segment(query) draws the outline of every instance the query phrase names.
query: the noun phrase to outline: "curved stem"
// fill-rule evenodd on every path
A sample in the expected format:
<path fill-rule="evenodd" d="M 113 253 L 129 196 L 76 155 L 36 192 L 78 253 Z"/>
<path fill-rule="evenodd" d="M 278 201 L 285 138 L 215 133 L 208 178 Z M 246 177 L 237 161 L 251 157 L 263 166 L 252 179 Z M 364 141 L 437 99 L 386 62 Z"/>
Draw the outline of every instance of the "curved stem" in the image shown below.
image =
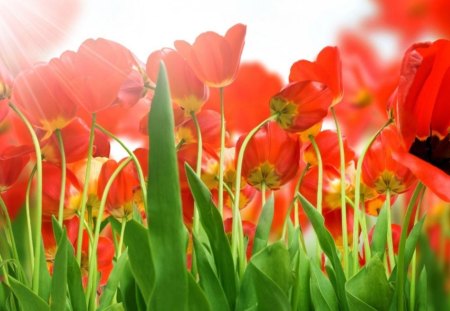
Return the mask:
<path fill-rule="evenodd" d="M 30 206 L 30 194 L 32 181 L 36 172 L 37 168 L 37 164 L 36 166 L 35 164 L 30 174 L 29 180 L 28 181 L 26 190 L 25 203 L 26 217 L 28 233 L 29 243 L 29 247 L 31 259 L 32 270 L 33 270 L 34 260 L 34 251 L 32 233 L 31 219 Z"/>
<path fill-rule="evenodd" d="M 4 262 L 0 252 L 0 263 L 2 270 L 3 275 L 5 284 L 8 285 L 9 285 L 9 276 L 7 272 L 6 266 L 6 262 Z"/>
<path fill-rule="evenodd" d="M 32 285 L 32 289 L 34 293 L 38 294 L 39 290 L 40 266 L 41 249 L 41 245 L 42 237 L 41 239 L 42 217 L 42 155 L 39 140 L 31 124 L 18 108 L 13 104 L 11 103 L 9 104 L 13 111 L 15 111 L 26 126 L 28 131 L 31 136 L 33 143 L 35 151 L 36 157 L 36 174 L 37 178 L 36 187 L 36 222 L 34 228 L 34 261 L 33 270 Z"/>
<path fill-rule="evenodd" d="M 194 123 L 196 129 L 197 139 L 197 157 L 196 170 L 196 174 L 201 180 L 202 150 L 203 150 L 202 137 L 200 126 L 196 115 L 195 112 L 191 112 L 191 116 Z M 195 233 L 198 233 L 200 222 L 199 223 L 199 218 L 198 209 L 196 203 L 194 203 L 194 212 L 193 225 L 193 229 Z"/>
<path fill-rule="evenodd" d="M 424 185 L 420 182 L 419 182 L 409 202 L 405 216 L 403 220 L 402 229 L 399 245 L 398 257 L 397 264 L 397 277 L 396 281 L 397 293 L 397 310 L 402 311 L 404 310 L 404 294 L 405 286 L 406 270 L 407 268 L 404 261 L 405 259 L 405 249 L 407 236 L 408 232 L 408 228 L 411 218 L 414 207 L 415 204 L 419 195 L 424 188 Z"/>
<path fill-rule="evenodd" d="M 96 272 L 97 268 L 97 251 L 101 225 L 102 220 L 105 208 L 108 195 L 111 187 L 114 181 L 117 177 L 120 172 L 124 169 L 124 167 L 130 163 L 132 159 L 128 158 L 120 163 L 109 179 L 105 187 L 101 200 L 99 208 L 96 222 L 94 235 L 93 242 L 91 247 L 89 263 L 88 284 L 88 289 L 87 293 L 90 294 L 90 301 L 89 303 L 90 309 L 95 308 L 95 300 L 96 292 L 97 276 Z"/>
<path fill-rule="evenodd" d="M 125 216 L 122 220 L 120 236 L 117 250 L 116 255 L 117 260 L 119 259 L 122 253 L 123 244 L 124 236 L 126 225 L 127 221 Z"/>
<path fill-rule="evenodd" d="M 357 162 L 357 166 L 355 174 L 355 188 L 354 215 L 353 232 L 352 263 L 353 271 L 352 275 L 356 274 L 359 269 L 358 257 L 359 231 L 359 221 L 361 217 L 360 214 L 360 200 L 361 180 L 361 176 L 362 166 L 365 155 L 372 144 L 385 127 L 386 127 L 394 121 L 390 118 L 386 124 L 375 133 L 368 143 L 364 148 Z M 362 234 L 367 234 L 367 232 L 365 233 Z"/>
<path fill-rule="evenodd" d="M 61 186 L 59 202 L 58 218 L 58 222 L 61 227 L 63 226 L 64 210 L 65 197 L 66 179 L 66 159 L 63 139 L 60 128 L 55 131 L 55 134 L 58 140 L 59 149 L 61 158 Z"/>
<path fill-rule="evenodd" d="M 133 162 L 136 168 L 143 197 L 147 198 L 147 188 L 145 182 L 144 174 L 141 166 L 136 156 L 123 142 L 123 141 L 113 134 L 98 124 L 95 125 L 96 129 L 97 128 L 101 131 L 119 144 L 127 153 L 132 159 Z M 147 211 L 147 200 L 145 198 L 143 203 L 144 203 L 145 211 Z"/>
<path fill-rule="evenodd" d="M 410 310 L 415 310 L 415 299 L 416 289 L 417 267 L 417 253 L 415 249 L 414 251 L 411 265 L 412 267 L 411 275 L 410 296 Z M 414 224 L 415 226 L 418 221 L 419 216 L 420 212 L 420 209 L 425 191 L 423 191 L 421 196 L 419 200 L 414 219 Z M 449 218 L 445 218 L 443 219 L 447 219 Z"/>
<path fill-rule="evenodd" d="M 88 194 L 90 175 L 92 157 L 95 133 L 96 115 L 94 112 L 92 115 L 90 131 L 88 150 L 84 182 L 80 206 L 80 213 L 79 215 L 80 219 L 78 231 L 77 246 L 76 251 L 77 261 L 79 265 L 81 264 L 82 246 L 82 239 L 84 223 L 85 222 L 81 220 L 85 218 L 87 200 L 88 198 Z"/>
<path fill-rule="evenodd" d="M 225 125 L 224 102 L 224 87 L 219 88 L 220 100 L 220 112 L 221 120 L 220 125 L 221 123 L 220 136 L 220 142 L 219 165 L 219 173 L 218 196 L 218 206 L 219 212 L 222 217 L 224 204 L 223 200 L 224 176 L 224 166 L 223 168 L 224 162 L 225 140 L 226 127 Z"/>
<path fill-rule="evenodd" d="M 346 203 L 346 192 L 345 159 L 345 155 L 343 139 L 340 127 L 336 115 L 334 107 L 331 107 L 331 110 L 335 124 L 338 140 L 339 145 L 340 161 L 340 176 L 341 180 L 340 184 L 341 200 L 341 221 L 342 229 L 343 245 L 344 255 L 343 262 L 345 275 L 349 275 L 349 257 L 348 234 L 347 218 Z"/>
<path fill-rule="evenodd" d="M 248 133 L 243 142 L 239 151 L 236 166 L 236 172 L 235 191 L 234 202 L 232 210 L 233 217 L 232 224 L 232 237 L 231 244 L 233 257 L 237 266 L 238 273 L 242 276 L 245 268 L 245 256 L 243 236 L 243 232 L 239 209 L 241 181 L 242 167 L 244 155 L 246 149 L 248 144 L 251 139 L 258 131 L 262 127 L 269 122 L 276 119 L 278 115 L 273 115 L 263 121 Z"/>
<path fill-rule="evenodd" d="M 321 154 L 313 135 L 309 135 L 309 139 L 312 145 L 315 152 L 318 164 L 318 173 L 317 194 L 317 200 L 316 207 L 320 215 L 324 214 L 323 213 L 322 211 L 323 183 L 323 164 Z M 321 260 L 322 252 L 319 241 L 318 242 L 318 237 L 316 237 L 316 252 L 319 263 Z"/>

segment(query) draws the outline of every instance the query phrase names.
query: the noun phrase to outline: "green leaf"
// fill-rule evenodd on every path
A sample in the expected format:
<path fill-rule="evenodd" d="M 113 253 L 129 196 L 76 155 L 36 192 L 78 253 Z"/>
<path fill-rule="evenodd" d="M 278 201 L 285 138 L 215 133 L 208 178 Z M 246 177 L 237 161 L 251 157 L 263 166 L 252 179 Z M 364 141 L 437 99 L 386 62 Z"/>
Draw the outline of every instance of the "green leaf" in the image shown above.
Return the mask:
<path fill-rule="evenodd" d="M 66 234 L 63 235 L 63 230 L 59 225 L 55 217 L 53 215 L 52 219 L 54 235 L 56 241 L 60 241 L 63 237 L 65 240 L 67 255 L 67 282 L 70 301 L 73 311 L 86 311 L 87 309 L 86 299 L 82 283 L 81 274 L 80 268 L 74 254 L 74 248 L 69 246 L 70 244 Z"/>
<path fill-rule="evenodd" d="M 208 257 L 207 251 L 203 245 L 194 237 L 194 246 L 195 254 L 197 261 L 197 265 L 199 276 L 200 285 L 203 289 L 206 295 L 213 310 L 222 311 L 230 310 L 228 302 L 223 289 L 217 276 L 214 270 Z"/>
<path fill-rule="evenodd" d="M 293 257 L 294 267 L 293 271 L 294 275 L 294 279 L 291 295 L 291 304 L 292 310 L 311 310 L 310 280 L 310 261 L 307 255 L 302 247 L 297 247 L 297 254 Z M 297 236 L 297 245 L 300 245 L 300 231 L 298 227 L 295 231 Z"/>
<path fill-rule="evenodd" d="M 128 260 L 128 255 L 126 250 L 120 257 L 118 261 L 116 262 L 112 271 L 108 279 L 108 282 L 100 298 L 100 302 L 99 307 L 100 310 L 106 309 L 112 302 L 117 290 L 120 280 L 125 269 L 125 266 Z"/>
<path fill-rule="evenodd" d="M 261 215 L 259 219 L 255 234 L 252 254 L 254 255 L 262 249 L 267 246 L 269 238 L 272 223 L 274 212 L 274 197 L 272 192 L 272 194 L 264 205 L 262 211 Z"/>
<path fill-rule="evenodd" d="M 262 271 L 251 261 L 247 267 L 243 277 L 236 307 L 236 311 L 247 310 L 270 311 L 276 310 L 279 311 L 286 311 L 290 310 L 290 306 L 288 298 L 280 287 L 268 276 Z"/>
<path fill-rule="evenodd" d="M 185 310 L 187 303 L 188 283 L 186 269 L 186 257 L 185 250 L 187 238 L 187 233 L 183 221 L 177 160 L 174 133 L 174 121 L 171 100 L 165 66 L 161 63 L 155 91 L 149 115 L 149 143 L 151 151 L 149 155 L 148 202 L 147 220 L 151 247 L 155 269 L 155 280 L 156 284 L 150 300 L 150 306 L 152 310 Z M 173 298 L 176 292 L 177 298 Z"/>
<path fill-rule="evenodd" d="M 50 308 L 52 311 L 56 311 L 60 310 L 64 311 L 66 308 L 67 295 L 66 297 L 67 289 L 67 264 L 68 258 L 67 254 L 68 242 L 66 238 L 66 233 L 64 230 L 57 244 L 57 251 L 55 256 L 55 260 L 53 268 L 53 275 L 51 283 L 51 291 Z M 59 226 L 57 222 L 55 226 Z"/>
<path fill-rule="evenodd" d="M 375 225 L 374 230 L 371 246 L 371 250 L 373 254 L 379 254 L 382 259 L 385 252 L 387 240 L 388 224 L 387 218 L 387 214 L 388 210 L 386 205 L 384 205 L 381 210 L 377 218 L 377 221 Z"/>
<path fill-rule="evenodd" d="M 386 274 L 384 266 L 377 254 L 371 259 L 366 266 L 350 279 L 346 284 L 346 289 L 349 306 L 351 310 L 387 310 L 391 304 L 393 295 L 393 289 L 390 285 L 386 277 Z"/>
<path fill-rule="evenodd" d="M 131 270 L 138 286 L 143 295 L 147 301 L 152 294 L 155 284 L 155 268 L 152 261 L 153 256 L 150 246 L 150 238 L 147 229 L 135 221 L 133 220 L 127 222 L 124 237 L 124 242 L 128 249 L 128 254 Z"/>
<path fill-rule="evenodd" d="M 39 282 L 39 295 L 44 301 L 48 301 L 50 295 L 51 283 L 51 279 L 50 274 L 47 267 L 47 263 L 45 255 L 45 251 L 42 239 L 41 238 L 40 248 L 41 246 L 40 257 L 40 268 L 39 275 L 40 273 Z"/>
<path fill-rule="evenodd" d="M 122 303 L 115 303 L 113 304 L 112 304 L 108 306 L 104 309 L 102 310 L 105 311 L 121 311 L 125 310 Z"/>
<path fill-rule="evenodd" d="M 334 269 L 336 276 L 336 291 L 337 295 L 340 305 L 343 310 L 348 310 L 348 306 L 345 291 L 345 285 L 346 279 L 336 247 L 334 240 L 332 236 L 325 226 L 323 217 L 300 193 L 299 196 L 302 206 L 310 221 L 318 238 L 321 247 L 324 252 L 329 259 Z"/>
<path fill-rule="evenodd" d="M 11 289 L 14 294 L 18 299 L 23 310 L 44 311 L 50 311 L 50 307 L 43 299 L 38 296 L 28 288 L 21 283 L 14 279 L 15 278 L 10 277 L 9 280 Z"/>
<path fill-rule="evenodd" d="M 428 284 L 426 267 L 423 267 L 423 268 L 419 276 L 419 277 L 416 290 L 416 310 L 422 311 L 423 310 L 428 310 Z"/>
<path fill-rule="evenodd" d="M 212 310 L 207 298 L 202 290 L 199 286 L 195 281 L 192 275 L 193 274 L 187 273 L 188 279 L 188 306 L 187 310 L 198 311 L 208 311 Z"/>
<path fill-rule="evenodd" d="M 329 279 L 325 276 L 317 265 L 313 261 L 310 264 L 311 277 L 310 282 L 311 297 L 313 305 L 316 310 L 329 310 L 333 311 L 335 310 L 339 310 L 337 297 L 333 287 Z"/>
<path fill-rule="evenodd" d="M 234 309 L 236 297 L 236 275 L 234 269 L 234 264 L 229 243 L 224 230 L 222 219 L 212 200 L 211 194 L 207 188 L 189 165 L 185 163 L 186 173 L 191 191 L 197 204 L 201 223 L 208 238 L 210 243 L 216 269 L 219 280 L 226 295 L 230 308 Z"/>
<path fill-rule="evenodd" d="M 124 270 L 121 276 L 120 281 L 119 287 L 120 293 L 120 300 L 124 305 L 126 310 L 132 310 L 143 311 L 147 309 L 144 301 L 142 306 L 138 303 L 142 300 L 141 295 L 136 283 L 130 267 L 130 261 L 128 260 L 125 264 Z M 137 295 L 138 295 L 139 293 L 139 299 Z"/>

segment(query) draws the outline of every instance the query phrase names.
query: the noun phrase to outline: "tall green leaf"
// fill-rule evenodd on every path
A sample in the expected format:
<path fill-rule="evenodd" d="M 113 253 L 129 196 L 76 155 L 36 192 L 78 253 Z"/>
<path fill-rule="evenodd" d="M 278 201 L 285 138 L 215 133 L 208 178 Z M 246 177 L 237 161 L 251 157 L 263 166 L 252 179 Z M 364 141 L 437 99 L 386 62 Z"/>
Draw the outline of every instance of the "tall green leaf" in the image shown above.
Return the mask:
<path fill-rule="evenodd" d="M 198 177 L 193 170 L 187 163 L 186 166 L 186 172 L 190 188 L 198 207 L 200 217 L 200 221 L 209 240 L 215 264 L 215 268 L 219 279 L 226 295 L 230 308 L 234 309 L 236 294 L 236 283 L 237 283 L 231 249 L 223 227 L 222 219 L 212 200 L 211 194 L 208 189 Z"/>
<path fill-rule="evenodd" d="M 386 205 L 384 205 L 381 210 L 377 218 L 377 221 L 375 225 L 374 230 L 371 246 L 371 250 L 373 254 L 379 254 L 382 259 L 385 252 L 387 240 L 388 224 L 387 219 L 387 213 L 389 212 Z"/>
<path fill-rule="evenodd" d="M 187 235 L 183 220 L 174 133 L 174 123 L 171 99 L 165 66 L 161 63 L 156 87 L 149 115 L 149 130 L 150 150 L 149 159 L 148 204 L 147 218 L 150 237 L 150 242 L 155 270 L 155 287 L 150 300 L 149 308 L 153 310 L 184 310 L 187 305 L 188 282 L 187 278 L 185 249 L 187 239 Z M 176 292 L 177 298 L 173 298 Z"/>
<path fill-rule="evenodd" d="M 272 223 L 274 212 L 274 198 L 273 194 L 272 194 L 262 208 L 262 212 L 260 217 L 258 223 L 255 234 L 252 254 L 254 255 L 262 249 L 267 246 L 269 238 Z"/>
<path fill-rule="evenodd" d="M 66 307 L 67 297 L 67 269 L 68 253 L 67 249 L 69 245 L 66 237 L 66 233 L 67 232 L 63 231 L 61 236 L 57 245 L 57 251 L 55 256 L 55 260 L 53 268 L 53 275 L 51 283 L 51 290 L 50 309 L 53 311 L 64 311 Z"/>
<path fill-rule="evenodd" d="M 317 265 L 313 262 L 310 263 L 311 278 L 310 283 L 311 297 L 315 310 L 328 310 L 330 311 L 339 310 L 338 300 L 336 294 L 332 285 L 329 279 L 325 276 Z"/>
<path fill-rule="evenodd" d="M 208 300 L 205 295 L 201 288 L 199 286 L 195 281 L 192 275 L 193 274 L 187 273 L 188 279 L 188 303 L 187 310 L 192 311 L 210 311 L 212 310 Z"/>
<path fill-rule="evenodd" d="M 310 221 L 318 238 L 321 247 L 324 252 L 330 260 L 335 272 L 336 276 L 336 291 L 337 295 L 340 305 L 343 310 L 348 310 L 348 306 L 345 291 L 345 285 L 346 279 L 337 250 L 335 244 L 334 240 L 332 236 L 325 226 L 323 217 L 300 193 L 299 196 L 302 206 Z"/>
<path fill-rule="evenodd" d="M 109 306 L 110 306 L 116 293 L 120 280 L 125 269 L 126 264 L 128 260 L 128 254 L 126 250 L 118 260 L 115 264 L 113 269 L 109 276 L 107 284 L 100 298 L 99 310 L 105 310 Z"/>

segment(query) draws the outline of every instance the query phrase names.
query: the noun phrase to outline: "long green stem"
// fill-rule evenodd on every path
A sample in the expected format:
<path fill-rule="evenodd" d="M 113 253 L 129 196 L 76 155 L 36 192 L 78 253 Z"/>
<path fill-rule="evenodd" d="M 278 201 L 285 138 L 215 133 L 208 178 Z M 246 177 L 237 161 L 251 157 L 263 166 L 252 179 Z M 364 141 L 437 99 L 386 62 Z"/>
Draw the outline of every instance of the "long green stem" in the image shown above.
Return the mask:
<path fill-rule="evenodd" d="M 405 286 L 406 270 L 407 268 L 405 264 L 405 248 L 408 231 L 412 213 L 416 202 L 419 195 L 424 188 L 424 185 L 420 182 L 419 182 L 409 202 L 405 216 L 403 220 L 401 237 L 400 238 L 398 254 L 397 267 L 398 267 L 397 272 L 396 286 L 397 288 L 397 311 L 403 311 L 405 306 L 404 303 L 404 294 Z"/>
<path fill-rule="evenodd" d="M 261 185 L 261 194 L 262 206 L 263 208 L 266 202 L 266 186 L 264 182 Z"/>
<path fill-rule="evenodd" d="M 387 237 L 388 255 L 390 267 L 391 271 L 392 270 L 396 263 L 395 262 L 395 258 L 393 242 L 392 230 L 392 226 L 390 202 L 390 192 L 388 189 L 386 192 L 386 201 L 385 201 L 387 212 L 387 226 L 388 224 L 387 231 Z"/>
<path fill-rule="evenodd" d="M 28 233 L 29 243 L 29 248 L 31 259 L 32 270 L 33 270 L 34 260 L 34 250 L 32 232 L 31 220 L 30 205 L 30 194 L 32 182 L 33 179 L 37 169 L 37 165 L 34 165 L 34 166 L 30 174 L 26 190 L 25 203 L 26 217 Z"/>
<path fill-rule="evenodd" d="M 357 166 L 355 174 L 355 192 L 354 213 L 353 236 L 352 259 L 353 275 L 357 273 L 359 269 L 358 257 L 359 231 L 360 224 L 359 223 L 361 217 L 360 214 L 360 206 L 361 178 L 362 166 L 365 155 L 372 144 L 385 127 L 392 123 L 392 119 L 389 119 L 387 123 L 383 127 L 379 129 L 364 148 L 357 162 Z M 369 249 L 365 252 L 370 252 L 370 247 L 364 243 L 364 245 Z M 363 236 L 367 235 L 367 232 L 362 232 Z M 369 260 L 369 258 L 366 259 Z"/>
<path fill-rule="evenodd" d="M 91 165 L 93 150 L 94 141 L 95 133 L 96 115 L 94 112 L 92 115 L 90 131 L 88 150 L 86 166 L 85 174 L 85 178 L 82 193 L 80 207 L 80 213 L 79 215 L 80 219 L 78 231 L 77 246 L 76 253 L 77 257 L 77 261 L 79 265 L 81 264 L 82 246 L 82 239 L 84 223 L 85 222 L 81 220 L 85 218 L 86 207 L 88 196 L 89 185 Z"/>
<path fill-rule="evenodd" d="M 109 191 L 114 181 L 117 177 L 124 167 L 130 163 L 132 159 L 128 158 L 120 163 L 109 179 L 106 185 L 101 199 L 96 222 L 94 236 L 92 245 L 90 253 L 91 255 L 89 261 L 88 288 L 88 292 L 86 292 L 90 294 L 90 300 L 89 304 L 90 310 L 94 310 L 95 308 L 96 287 L 97 281 L 97 276 L 96 272 L 97 264 L 96 265 L 98 243 L 100 234 L 101 224 L 104 212 Z"/>
<path fill-rule="evenodd" d="M 344 271 L 347 276 L 349 273 L 349 257 L 348 234 L 347 218 L 346 201 L 346 193 L 345 156 L 344 146 L 343 139 L 340 127 L 336 115 L 334 107 L 331 107 L 331 110 L 335 123 L 339 146 L 340 160 L 340 176 L 341 180 L 340 184 L 341 198 L 341 220 L 342 230 L 344 257 L 343 259 Z"/>
<path fill-rule="evenodd" d="M 287 226 L 292 210 L 293 207 L 294 209 L 294 225 L 296 229 L 297 227 L 301 229 L 299 223 L 299 211 L 298 198 L 297 194 L 299 191 L 304 177 L 306 173 L 309 169 L 311 164 L 307 163 L 300 176 L 295 187 L 295 189 L 294 194 L 295 194 L 293 199 L 289 206 L 284 222 L 283 227 L 282 236 L 281 240 L 285 240 L 286 235 L 287 231 Z"/>
<path fill-rule="evenodd" d="M 101 131 L 119 144 L 127 153 L 132 159 L 133 162 L 136 168 L 142 193 L 143 198 L 148 198 L 147 197 L 147 188 L 145 182 L 144 174 L 141 166 L 135 154 L 125 145 L 121 139 L 98 124 L 94 126 L 99 129 Z M 147 200 L 145 199 L 143 201 L 145 209 L 146 211 L 147 209 Z"/>
<path fill-rule="evenodd" d="M 219 89 L 220 99 L 220 112 L 221 118 L 220 127 L 221 125 L 220 132 L 220 142 L 219 165 L 219 172 L 218 195 L 218 206 L 219 212 L 221 216 L 223 215 L 224 199 L 223 201 L 224 175 L 224 163 L 225 141 L 226 127 L 225 123 L 224 102 L 224 89 L 223 87 Z"/>
<path fill-rule="evenodd" d="M 414 251 L 411 265 L 412 267 L 411 275 L 410 296 L 410 310 L 415 310 L 415 299 L 416 289 L 417 267 L 417 253 L 415 249 Z M 425 191 L 423 191 L 418 203 L 414 219 L 414 225 L 418 222 L 420 211 L 420 209 Z"/>
<path fill-rule="evenodd" d="M 55 134 L 58 140 L 59 149 L 61 158 L 61 186 L 59 202 L 58 218 L 58 222 L 61 227 L 63 226 L 65 196 L 66 180 L 66 159 L 63 139 L 60 128 L 55 131 Z"/>
<path fill-rule="evenodd" d="M 201 178 L 202 160 L 202 152 L 203 148 L 202 137 L 200 126 L 196 115 L 195 112 L 191 112 L 191 116 L 194 123 L 196 129 L 197 139 L 197 156 L 196 171 L 196 175 L 200 178 Z M 196 204 L 194 204 L 194 210 L 193 229 L 195 233 L 198 233 L 200 223 L 199 221 L 199 217 L 198 210 Z"/>
<path fill-rule="evenodd" d="M 22 121 L 26 126 L 28 131 L 31 136 L 36 156 L 36 175 L 37 179 L 36 184 L 36 222 L 34 228 L 34 261 L 33 270 L 32 285 L 32 289 L 34 293 L 38 294 L 39 290 L 39 286 L 40 270 L 41 245 L 42 237 L 41 239 L 42 217 L 42 155 L 39 140 L 31 124 L 18 108 L 14 104 L 10 103 L 12 110 L 16 112 Z"/>
<path fill-rule="evenodd" d="M 316 207 L 321 216 L 322 214 L 322 204 L 323 190 L 322 192 L 323 186 L 323 164 L 322 159 L 319 148 L 315 140 L 313 135 L 309 135 L 309 139 L 312 145 L 316 155 L 318 166 L 318 173 L 317 194 L 317 200 Z M 321 248 L 317 237 L 316 246 L 316 250 L 317 258 L 320 262 L 322 254 Z"/>
<path fill-rule="evenodd" d="M 239 208 L 241 185 L 242 166 L 243 162 L 244 154 L 248 144 L 251 139 L 264 125 L 271 121 L 276 119 L 277 115 L 272 115 L 272 116 L 263 121 L 248 133 L 243 142 L 239 151 L 236 167 L 236 174 L 234 202 L 232 210 L 233 217 L 232 224 L 232 238 L 231 242 L 232 250 L 233 257 L 237 266 L 239 274 L 242 276 L 245 268 L 245 256 L 242 225 L 240 215 Z"/>
<path fill-rule="evenodd" d="M 121 230 L 120 234 L 119 241 L 116 253 L 116 256 L 117 260 L 119 259 L 122 253 L 123 244 L 124 236 L 126 225 L 127 221 L 125 216 L 122 220 L 121 226 Z"/>

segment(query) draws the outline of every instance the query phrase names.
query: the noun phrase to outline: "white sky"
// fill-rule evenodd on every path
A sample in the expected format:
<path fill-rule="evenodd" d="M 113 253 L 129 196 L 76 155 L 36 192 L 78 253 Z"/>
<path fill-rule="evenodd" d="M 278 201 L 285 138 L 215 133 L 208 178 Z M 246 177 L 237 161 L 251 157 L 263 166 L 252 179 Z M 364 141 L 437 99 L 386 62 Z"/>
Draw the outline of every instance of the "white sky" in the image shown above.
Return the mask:
<path fill-rule="evenodd" d="M 80 15 L 68 37 L 51 56 L 57 56 L 66 49 L 75 50 L 87 38 L 103 37 L 122 43 L 138 56 L 144 63 L 151 52 L 162 47 L 172 47 L 174 40 L 183 39 L 191 43 L 199 33 L 211 30 L 223 35 L 229 27 L 239 22 L 247 25 L 246 43 L 243 54 L 243 60 L 257 60 L 263 62 L 269 69 L 277 72 L 286 77 L 293 62 L 299 59 L 313 59 L 323 46 L 335 44 L 337 30 L 348 27 L 353 28 L 364 18 L 372 14 L 373 6 L 370 0 L 249 0 L 221 0 L 196 0 L 192 1 L 174 0 L 84 0 Z"/>

